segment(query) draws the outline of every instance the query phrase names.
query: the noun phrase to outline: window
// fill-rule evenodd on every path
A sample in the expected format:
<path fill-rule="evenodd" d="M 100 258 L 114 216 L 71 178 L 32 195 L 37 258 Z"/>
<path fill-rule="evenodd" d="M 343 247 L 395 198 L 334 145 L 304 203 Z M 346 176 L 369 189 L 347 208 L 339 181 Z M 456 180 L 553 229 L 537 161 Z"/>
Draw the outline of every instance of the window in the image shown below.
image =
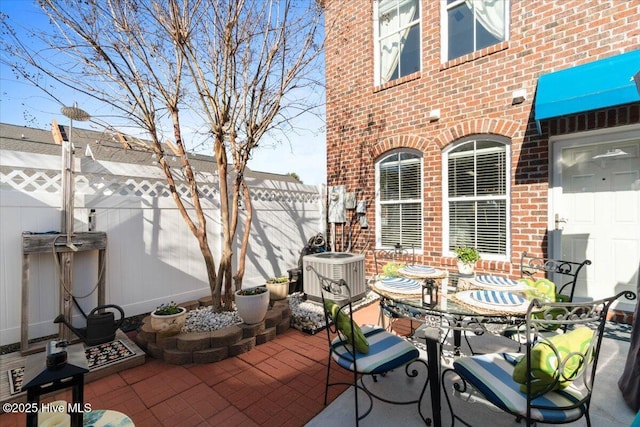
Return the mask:
<path fill-rule="evenodd" d="M 422 157 L 418 152 L 402 150 L 394 152 L 381 159 L 376 165 L 376 246 L 381 248 L 392 247 L 399 244 L 405 247 L 414 247 L 417 251 L 422 249 Z"/>
<path fill-rule="evenodd" d="M 509 0 L 448 0 L 442 2 L 443 7 L 441 23 L 442 31 L 442 58 L 443 62 L 447 61 L 504 41 L 508 39 Z"/>
<path fill-rule="evenodd" d="M 445 234 L 444 238 L 445 248 L 451 251 L 458 246 L 474 246 L 479 250 L 485 259 L 506 259 L 509 254 L 509 203 L 507 195 L 509 194 L 509 154 L 507 141 L 499 141 L 487 139 L 474 139 L 464 141 L 454 146 L 444 154 L 443 161 L 445 203 L 443 217 Z"/>
<path fill-rule="evenodd" d="M 377 0 L 374 21 L 374 32 L 376 40 L 376 58 L 375 62 L 376 66 L 375 74 L 376 78 L 376 84 L 383 84 L 415 72 L 420 71 L 420 0 Z"/>

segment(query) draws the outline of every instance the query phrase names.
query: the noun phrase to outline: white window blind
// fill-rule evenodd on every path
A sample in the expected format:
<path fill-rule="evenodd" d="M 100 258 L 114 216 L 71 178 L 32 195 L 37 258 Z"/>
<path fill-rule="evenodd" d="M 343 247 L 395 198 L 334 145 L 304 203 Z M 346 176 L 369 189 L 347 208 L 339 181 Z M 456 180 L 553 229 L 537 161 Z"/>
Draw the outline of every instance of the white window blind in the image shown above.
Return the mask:
<path fill-rule="evenodd" d="M 507 177 L 506 146 L 498 142 L 478 140 L 466 142 L 448 153 L 447 162 L 447 189 L 449 244 L 449 251 L 458 246 L 475 246 L 482 254 L 507 255 Z"/>
<path fill-rule="evenodd" d="M 418 154 L 401 151 L 392 154 L 386 157 L 377 164 L 378 172 L 378 225 L 379 239 L 378 247 L 392 247 L 397 244 L 408 247 L 422 248 L 422 181 L 421 158 Z"/>

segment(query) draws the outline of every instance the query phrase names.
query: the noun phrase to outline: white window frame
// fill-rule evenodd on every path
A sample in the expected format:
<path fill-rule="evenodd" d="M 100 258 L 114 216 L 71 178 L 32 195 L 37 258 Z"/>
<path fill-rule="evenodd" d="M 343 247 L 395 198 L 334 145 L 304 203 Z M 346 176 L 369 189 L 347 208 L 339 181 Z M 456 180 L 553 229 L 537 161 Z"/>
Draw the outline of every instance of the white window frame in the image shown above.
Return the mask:
<path fill-rule="evenodd" d="M 382 246 L 382 231 L 381 208 L 382 204 L 396 204 L 400 202 L 382 202 L 380 199 L 380 164 L 390 156 L 402 153 L 408 153 L 418 156 L 420 164 L 419 191 L 420 199 L 412 199 L 402 200 L 402 203 L 419 203 L 420 209 L 420 227 L 419 234 L 420 240 L 419 247 L 413 247 L 415 254 L 422 254 L 422 250 L 424 242 L 424 158 L 423 153 L 417 150 L 405 148 L 401 148 L 386 152 L 376 161 L 375 166 L 375 238 L 376 248 L 393 248 L 390 246 Z"/>
<path fill-rule="evenodd" d="M 440 24 L 441 32 L 440 30 L 441 48 L 441 62 L 443 63 L 456 58 L 448 58 L 448 53 L 449 47 L 448 42 L 449 38 L 448 17 L 448 10 L 454 8 L 467 1 L 472 1 L 470 0 L 459 0 L 447 5 L 447 0 L 440 0 L 441 7 L 440 10 Z M 503 0 L 507 3 L 505 13 L 505 34 L 504 41 L 508 41 L 510 36 L 510 13 L 511 7 L 510 0 Z M 474 33 L 474 46 L 476 42 L 476 37 Z M 470 53 L 474 53 L 479 49 L 475 49 Z"/>
<path fill-rule="evenodd" d="M 379 6 L 380 0 L 374 0 L 373 14 L 374 54 L 374 85 L 379 85 L 392 82 L 398 79 L 390 80 L 387 82 L 382 82 L 381 79 L 380 63 L 381 59 L 380 54 L 380 45 L 379 22 L 378 16 Z M 418 57 L 420 68 L 420 72 L 423 68 L 422 59 L 422 0 L 418 0 L 417 5 L 419 12 L 418 19 L 412 21 L 402 28 L 409 28 L 417 23 L 420 36 Z M 404 0 L 398 0 L 399 4 Z"/>
<path fill-rule="evenodd" d="M 449 203 L 449 169 L 448 165 L 449 155 L 452 151 L 464 144 L 473 143 L 480 141 L 489 141 L 504 145 L 505 151 L 505 175 L 506 179 L 505 186 L 505 194 L 502 196 L 484 196 L 466 197 L 465 200 L 472 201 L 480 201 L 489 199 L 494 200 L 504 200 L 506 213 L 505 218 L 506 227 L 505 246 L 505 255 L 481 253 L 483 260 L 504 261 L 509 261 L 511 257 L 511 162 L 511 145 L 508 138 L 492 135 L 474 135 L 462 139 L 451 145 L 443 151 L 442 160 L 442 226 L 443 233 L 442 238 L 442 254 L 446 257 L 455 257 L 455 253 L 449 249 L 450 239 L 449 214 L 450 214 Z"/>

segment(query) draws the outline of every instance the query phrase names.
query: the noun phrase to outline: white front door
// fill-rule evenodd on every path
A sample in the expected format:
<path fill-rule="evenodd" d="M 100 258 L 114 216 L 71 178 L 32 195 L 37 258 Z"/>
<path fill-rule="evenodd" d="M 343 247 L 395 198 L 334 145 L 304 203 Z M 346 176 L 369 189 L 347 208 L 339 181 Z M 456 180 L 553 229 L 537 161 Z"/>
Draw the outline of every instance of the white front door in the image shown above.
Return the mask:
<path fill-rule="evenodd" d="M 610 296 L 623 290 L 636 290 L 637 276 L 640 263 L 640 126 L 626 126 L 617 129 L 581 133 L 552 139 L 553 159 L 552 201 L 549 220 L 551 244 L 551 257 L 575 261 L 590 259 L 592 263 L 581 276 L 575 294 L 577 298 L 597 299 Z"/>

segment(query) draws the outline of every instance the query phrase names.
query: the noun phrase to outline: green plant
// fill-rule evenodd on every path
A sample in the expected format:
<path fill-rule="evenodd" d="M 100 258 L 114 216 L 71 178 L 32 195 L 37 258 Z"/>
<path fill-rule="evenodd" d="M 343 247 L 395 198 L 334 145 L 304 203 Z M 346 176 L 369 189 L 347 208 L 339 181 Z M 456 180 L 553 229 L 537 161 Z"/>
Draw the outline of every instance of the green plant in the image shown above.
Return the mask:
<path fill-rule="evenodd" d="M 181 307 L 178 306 L 175 302 L 171 301 L 170 303 L 160 304 L 162 305 L 158 306 L 154 312 L 154 314 L 159 315 L 170 315 L 177 314 L 181 312 Z"/>
<path fill-rule="evenodd" d="M 473 247 L 465 246 L 460 247 L 456 247 L 454 250 L 459 261 L 460 261 L 466 264 L 471 264 L 476 262 L 480 259 L 480 255 L 477 249 Z"/>
<path fill-rule="evenodd" d="M 288 276 L 279 276 L 277 277 L 270 277 L 267 281 L 266 283 L 272 284 L 279 283 L 287 283 L 289 280 Z"/>
<path fill-rule="evenodd" d="M 267 291 L 268 290 L 264 287 L 255 287 L 251 288 L 248 288 L 239 290 L 237 293 L 239 295 L 246 295 L 244 296 L 251 295 L 258 295 L 263 293 Z"/>

